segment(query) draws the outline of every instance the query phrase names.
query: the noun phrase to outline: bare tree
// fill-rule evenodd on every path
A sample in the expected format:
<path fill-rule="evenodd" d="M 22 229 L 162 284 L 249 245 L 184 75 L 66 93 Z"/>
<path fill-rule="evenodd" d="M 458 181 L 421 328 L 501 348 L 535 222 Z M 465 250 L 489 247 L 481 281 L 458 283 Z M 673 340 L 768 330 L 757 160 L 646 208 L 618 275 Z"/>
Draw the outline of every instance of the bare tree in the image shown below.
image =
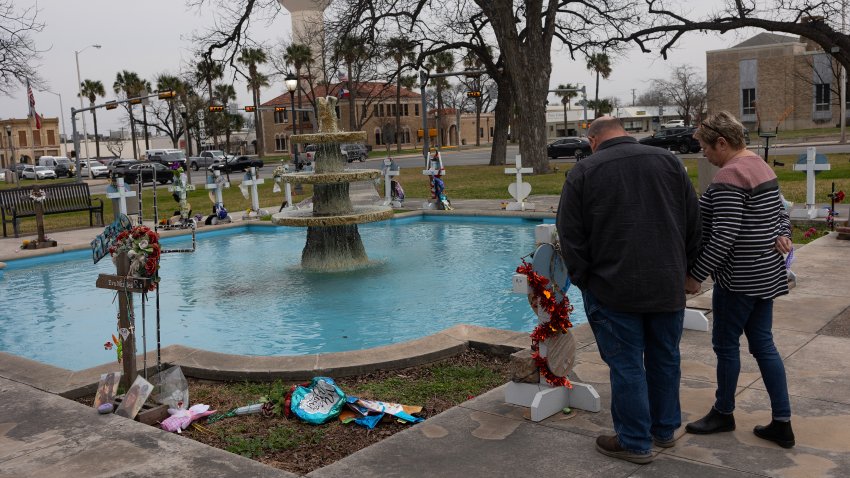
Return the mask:
<path fill-rule="evenodd" d="M 678 107 L 678 113 L 688 127 L 695 119 L 700 118 L 702 113 L 705 109 L 707 96 L 706 84 L 691 65 L 682 65 L 673 68 L 669 79 L 653 79 L 653 89 L 659 92 L 663 98 L 668 98 Z"/>
<path fill-rule="evenodd" d="M 37 72 L 38 62 L 41 52 L 36 46 L 30 34 L 42 32 L 45 24 L 38 22 L 38 11 L 35 6 L 17 10 L 14 0 L 0 0 L 0 94 L 7 96 L 28 80 L 34 88 L 44 88 L 44 82 Z"/>
<path fill-rule="evenodd" d="M 113 154 L 114 158 L 120 158 L 123 151 L 125 144 L 122 136 L 117 138 L 110 136 L 105 140 L 105 145 L 108 151 Z"/>

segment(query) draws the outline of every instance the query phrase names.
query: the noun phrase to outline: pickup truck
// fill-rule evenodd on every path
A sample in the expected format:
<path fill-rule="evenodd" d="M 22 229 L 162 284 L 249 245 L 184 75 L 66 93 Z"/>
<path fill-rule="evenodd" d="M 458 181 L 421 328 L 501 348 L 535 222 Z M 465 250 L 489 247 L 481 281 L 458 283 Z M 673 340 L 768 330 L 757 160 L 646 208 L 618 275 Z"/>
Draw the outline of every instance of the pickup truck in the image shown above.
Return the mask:
<path fill-rule="evenodd" d="M 198 171 L 201 168 L 206 168 L 223 162 L 227 159 L 227 155 L 222 150 L 209 150 L 201 152 L 199 156 L 191 157 L 189 159 L 189 165 L 194 171 Z"/>

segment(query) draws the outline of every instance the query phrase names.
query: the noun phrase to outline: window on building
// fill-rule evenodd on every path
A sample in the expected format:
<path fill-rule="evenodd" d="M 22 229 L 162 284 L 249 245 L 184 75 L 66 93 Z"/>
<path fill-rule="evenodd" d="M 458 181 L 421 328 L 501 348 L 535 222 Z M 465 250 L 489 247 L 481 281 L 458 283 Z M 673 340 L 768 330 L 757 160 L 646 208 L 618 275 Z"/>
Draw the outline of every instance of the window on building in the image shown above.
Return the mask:
<path fill-rule="evenodd" d="M 25 131 L 18 131 L 18 137 L 19 135 L 18 143 L 18 147 L 24 148 L 29 146 L 26 133 Z"/>
<path fill-rule="evenodd" d="M 742 115 L 756 115 L 756 108 L 755 104 L 756 98 L 756 92 L 755 88 L 743 88 L 742 91 Z"/>
<path fill-rule="evenodd" d="M 381 104 L 379 106 L 379 117 L 383 117 L 384 115 L 384 106 L 385 105 Z"/>
<path fill-rule="evenodd" d="M 403 116 L 409 116 L 409 105 L 407 104 L 403 104 L 405 105 L 402 105 L 403 112 Z"/>
<path fill-rule="evenodd" d="M 288 122 L 287 117 L 287 111 L 285 110 L 283 111 L 274 111 L 274 123 L 277 124 L 287 123 Z"/>
<path fill-rule="evenodd" d="M 489 134 L 489 135 L 491 138 L 494 134 L 494 127 L 490 127 Z"/>
<path fill-rule="evenodd" d="M 378 117 L 378 105 L 373 105 L 373 115 L 374 117 Z"/>
<path fill-rule="evenodd" d="M 308 111 L 302 111 L 300 121 L 302 124 L 311 122 L 310 121 L 309 111 L 308 113 Z"/>
<path fill-rule="evenodd" d="M 415 104 L 414 107 L 414 116 L 420 116 L 419 109 L 419 104 Z"/>
<path fill-rule="evenodd" d="M 57 145 L 56 139 L 55 130 L 47 130 L 47 144 L 53 146 Z"/>
<path fill-rule="evenodd" d="M 287 149 L 286 140 L 286 136 L 285 135 L 277 134 L 279 135 L 275 135 L 275 151 L 286 151 Z"/>
<path fill-rule="evenodd" d="M 411 135 L 410 130 L 408 127 L 404 127 L 403 130 L 403 142 L 406 144 L 411 143 Z"/>
<path fill-rule="evenodd" d="M 379 145 L 383 144 L 382 139 L 381 132 L 380 128 L 375 128 L 374 132 L 375 138 L 375 145 Z"/>
<path fill-rule="evenodd" d="M 484 137 L 484 128 L 479 128 L 479 137 L 482 138 Z"/>
<path fill-rule="evenodd" d="M 815 90 L 815 111 L 830 111 L 830 93 L 831 95 L 830 87 L 831 86 L 827 83 L 814 84 Z"/>

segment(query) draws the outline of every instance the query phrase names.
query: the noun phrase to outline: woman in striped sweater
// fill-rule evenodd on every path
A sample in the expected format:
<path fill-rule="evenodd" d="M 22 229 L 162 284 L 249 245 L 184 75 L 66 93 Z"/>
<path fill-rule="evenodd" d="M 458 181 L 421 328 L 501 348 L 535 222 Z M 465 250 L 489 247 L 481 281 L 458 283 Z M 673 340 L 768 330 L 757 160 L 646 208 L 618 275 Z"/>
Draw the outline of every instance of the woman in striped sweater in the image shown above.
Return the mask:
<path fill-rule="evenodd" d="M 755 426 L 755 435 L 786 448 L 793 447 L 795 443 L 790 421 L 791 413 L 784 366 L 773 342 L 772 329 L 773 298 L 788 293 L 787 276 L 783 255 L 792 249 L 790 223 L 781 200 L 777 178 L 771 168 L 756 154 L 745 149 L 743 125 L 729 113 L 724 111 L 711 116 L 702 123 L 694 136 L 702 146 L 706 158 L 720 169 L 700 199 L 703 228 L 702 248 L 686 279 L 686 289 L 690 294 L 698 291 L 701 283 L 710 274 L 714 280 L 712 345 L 717 357 L 717 380 L 716 401 L 706 417 L 685 426 L 689 433 L 707 434 L 734 430 L 735 391 L 740 370 L 740 336 L 746 333 L 750 351 L 757 362 L 771 401 L 772 421 L 768 426 Z"/>

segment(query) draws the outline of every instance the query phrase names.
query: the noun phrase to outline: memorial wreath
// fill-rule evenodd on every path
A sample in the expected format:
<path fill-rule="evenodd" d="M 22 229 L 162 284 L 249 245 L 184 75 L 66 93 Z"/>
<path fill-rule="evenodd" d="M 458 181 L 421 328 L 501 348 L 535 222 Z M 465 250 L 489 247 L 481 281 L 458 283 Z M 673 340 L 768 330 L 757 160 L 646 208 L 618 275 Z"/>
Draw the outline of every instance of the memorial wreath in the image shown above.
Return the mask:
<path fill-rule="evenodd" d="M 119 233 L 109 250 L 114 262 L 119 254 L 126 252 L 130 262 L 129 275 L 135 277 L 147 278 L 151 279 L 149 290 L 155 290 L 159 281 L 158 271 L 161 252 L 157 233 L 145 226 L 135 226 L 130 230 Z"/>
<path fill-rule="evenodd" d="M 556 299 L 555 287 L 549 284 L 549 280 L 534 271 L 532 265 L 523 260 L 521 265 L 515 271 L 526 276 L 531 295 L 532 306 L 536 311 L 543 310 L 548 314 L 548 320 L 539 323 L 531 333 L 532 345 L 531 343 L 532 357 L 540 373 L 550 385 L 572 388 L 570 381 L 566 377 L 558 376 L 550 370 L 547 357 L 541 356 L 539 350 L 540 343 L 558 334 L 566 334 L 573 325 L 569 319 L 573 307 L 565 293 L 560 301 Z"/>

